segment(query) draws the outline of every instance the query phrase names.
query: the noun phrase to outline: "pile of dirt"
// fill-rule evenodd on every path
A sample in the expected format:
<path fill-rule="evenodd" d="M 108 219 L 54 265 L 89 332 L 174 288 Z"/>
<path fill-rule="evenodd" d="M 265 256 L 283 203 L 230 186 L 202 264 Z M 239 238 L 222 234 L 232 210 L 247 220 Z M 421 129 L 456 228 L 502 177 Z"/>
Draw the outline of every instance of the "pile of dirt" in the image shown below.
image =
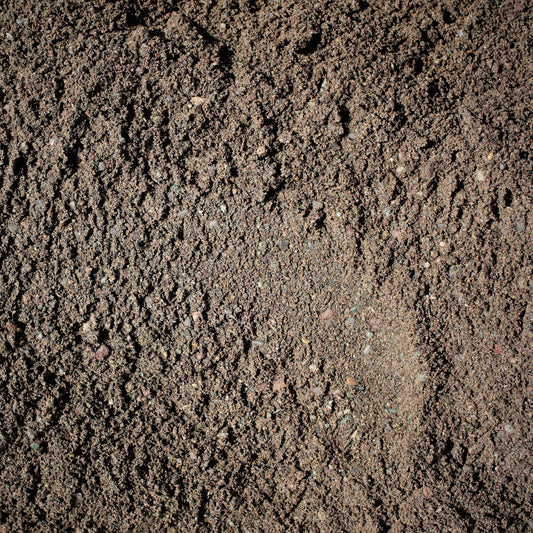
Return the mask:
<path fill-rule="evenodd" d="M 521 2 L 403 2 L 248 0 L 80 2 L 7 1 L 0 16 L 0 531 L 397 532 L 525 531 L 533 527 L 531 496 L 531 347 L 533 343 L 532 147 L 531 11 Z"/>

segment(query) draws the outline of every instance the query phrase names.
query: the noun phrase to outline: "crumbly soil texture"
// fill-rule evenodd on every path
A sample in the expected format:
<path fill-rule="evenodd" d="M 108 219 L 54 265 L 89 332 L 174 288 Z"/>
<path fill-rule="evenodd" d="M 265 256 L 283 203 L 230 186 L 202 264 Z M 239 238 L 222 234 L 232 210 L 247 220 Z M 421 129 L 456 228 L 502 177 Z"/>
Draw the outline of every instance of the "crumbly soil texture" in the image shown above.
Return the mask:
<path fill-rule="evenodd" d="M 6 1 L 0 9 L 0 532 L 364 532 L 523 532 L 532 530 L 532 354 L 533 336 L 532 97 L 531 8 L 528 1 L 323 1 L 263 0 Z"/>

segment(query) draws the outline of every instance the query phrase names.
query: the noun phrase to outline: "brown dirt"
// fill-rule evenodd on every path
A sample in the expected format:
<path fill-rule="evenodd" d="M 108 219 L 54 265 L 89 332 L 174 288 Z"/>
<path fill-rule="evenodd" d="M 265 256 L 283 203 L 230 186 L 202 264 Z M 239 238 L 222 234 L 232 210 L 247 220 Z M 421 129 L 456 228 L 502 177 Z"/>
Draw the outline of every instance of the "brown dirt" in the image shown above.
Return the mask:
<path fill-rule="evenodd" d="M 363 2 L 222 1 L 48 2 L 10 1 L 0 9 L 0 531 L 187 532 L 515 532 L 531 530 L 531 425 L 532 283 L 532 16 L 527 2 Z"/>

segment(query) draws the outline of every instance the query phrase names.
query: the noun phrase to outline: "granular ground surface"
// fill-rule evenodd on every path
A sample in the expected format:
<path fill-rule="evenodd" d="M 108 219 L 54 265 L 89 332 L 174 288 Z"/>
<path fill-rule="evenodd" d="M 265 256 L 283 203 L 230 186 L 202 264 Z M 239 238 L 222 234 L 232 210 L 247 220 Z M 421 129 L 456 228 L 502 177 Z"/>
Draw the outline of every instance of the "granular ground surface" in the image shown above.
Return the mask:
<path fill-rule="evenodd" d="M 532 103 L 531 7 L 528 1 L 324 1 L 260 0 L 17 1 L 3 2 L 0 14 L 0 532 L 362 532 L 521 532 L 533 530 L 531 480 L 532 453 L 531 384 L 533 330 Z"/>

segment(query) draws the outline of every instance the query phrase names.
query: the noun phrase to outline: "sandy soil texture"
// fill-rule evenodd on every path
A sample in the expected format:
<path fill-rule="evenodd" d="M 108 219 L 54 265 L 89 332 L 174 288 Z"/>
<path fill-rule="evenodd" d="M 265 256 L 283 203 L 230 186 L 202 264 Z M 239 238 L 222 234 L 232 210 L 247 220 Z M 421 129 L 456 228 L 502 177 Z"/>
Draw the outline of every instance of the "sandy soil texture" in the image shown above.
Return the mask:
<path fill-rule="evenodd" d="M 533 531 L 531 502 L 533 302 L 532 11 L 528 1 L 323 1 L 261 0 L 7 1 L 0 8 L 0 532 L 154 532 L 449 533 Z"/>

